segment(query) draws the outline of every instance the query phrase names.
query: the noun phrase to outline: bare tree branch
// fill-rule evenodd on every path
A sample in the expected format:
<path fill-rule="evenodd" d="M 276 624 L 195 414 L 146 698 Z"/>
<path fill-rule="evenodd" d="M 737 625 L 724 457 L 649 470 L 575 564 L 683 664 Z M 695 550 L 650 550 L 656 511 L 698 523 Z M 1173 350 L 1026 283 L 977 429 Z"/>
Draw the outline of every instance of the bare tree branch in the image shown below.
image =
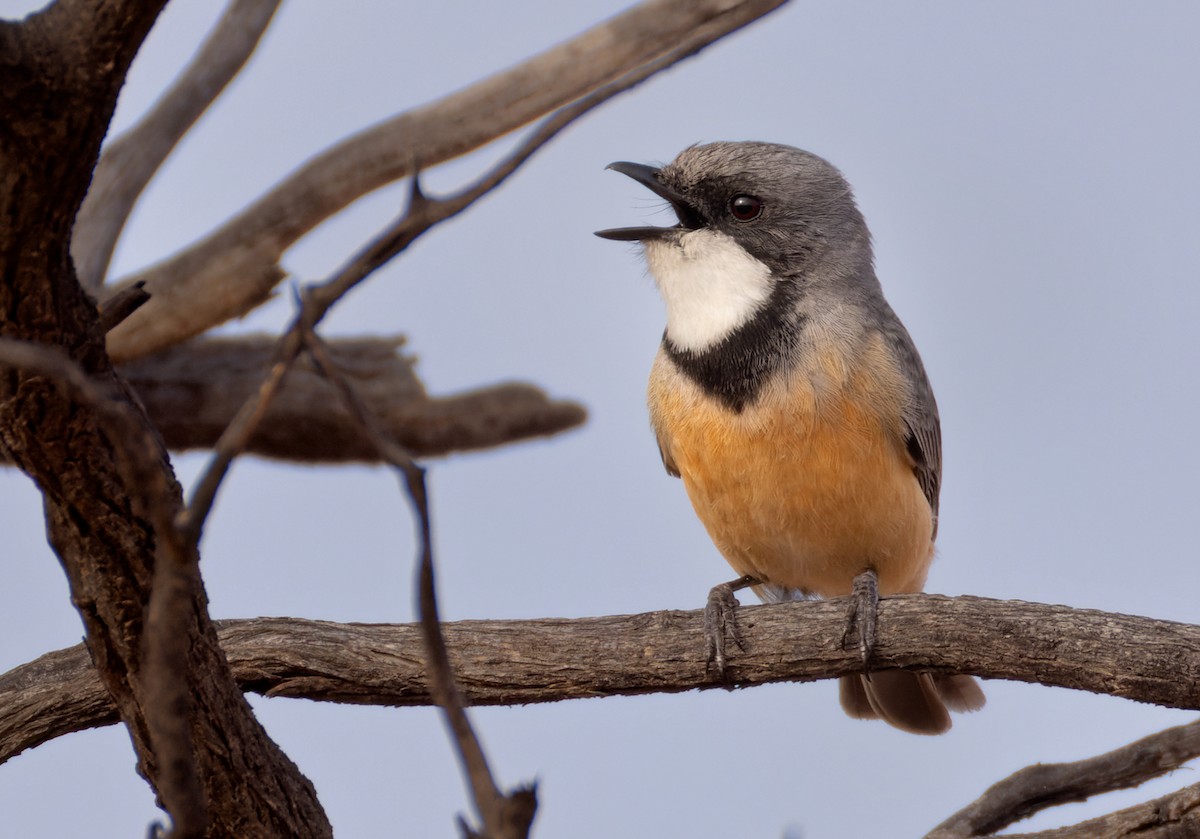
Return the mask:
<path fill-rule="evenodd" d="M 906 667 L 944 673 L 955 672 L 1091 691 L 1171 707 L 1200 710 L 1200 697 L 1194 689 L 1200 669 L 1200 626 L 1044 604 L 932 595 L 902 595 L 881 599 L 875 662 L 879 668 Z M 516 621 L 468 621 L 443 624 L 451 663 L 468 705 L 508 705 L 722 687 L 705 669 L 701 610 L 587 618 Z M 290 618 L 263 618 L 220 623 L 220 640 L 240 685 L 255 693 L 344 703 L 402 706 L 431 704 L 418 626 L 339 624 Z M 857 650 L 839 646 L 845 618 L 842 602 L 834 600 L 743 607 L 738 613 L 748 649 L 730 660 L 730 675 L 740 687 L 780 681 L 808 681 L 861 672 Z M 78 646 L 72 658 L 62 650 L 0 676 L 0 760 L 52 737 L 112 721 L 99 710 L 94 677 L 86 677 L 86 651 Z"/>
<path fill-rule="evenodd" d="M 233 461 L 243 451 L 262 420 L 274 397 L 278 393 L 298 351 L 287 347 L 282 339 L 267 377 L 263 379 L 257 391 L 249 397 L 222 433 L 215 446 L 212 458 L 193 489 L 185 511 L 180 516 L 180 529 L 191 544 L 197 545 L 201 537 L 204 523 L 215 501 L 217 492 Z"/>
<path fill-rule="evenodd" d="M 182 75 L 168 88 L 136 126 L 107 144 L 96 167 L 90 189 L 77 217 L 71 248 L 79 280 L 85 288 L 94 289 L 101 286 L 117 241 L 138 198 L 178 142 L 241 69 L 256 48 L 281 0 L 232 0 L 223 15 Z"/>
<path fill-rule="evenodd" d="M 927 839 L 965 839 L 991 835 L 1013 823 L 1050 807 L 1082 800 L 1107 792 L 1136 786 L 1148 780 L 1170 772 L 1200 755 L 1200 721 L 1159 732 L 1102 755 L 1070 763 L 1038 764 L 1024 768 L 989 788 L 978 800 L 949 818 L 928 834 Z"/>
<path fill-rule="evenodd" d="M 1171 794 L 1068 827 L 1026 834 L 1004 834 L 1005 839 L 1126 839 L 1189 839 L 1200 834 L 1200 784 L 1184 788 Z"/>
<path fill-rule="evenodd" d="M 145 280 L 154 298 L 150 306 L 109 335 L 109 354 L 120 362 L 147 355 L 201 333 L 262 303 L 284 275 L 278 264 L 281 255 L 305 233 L 361 196 L 412 173 L 414 160 L 426 168 L 480 147 L 546 113 L 671 52 L 679 60 L 780 6 L 783 0 L 649 0 L 521 64 L 438 101 L 393 118 L 348 139 L 317 156 L 217 230 L 175 256 L 124 281 Z"/>
<path fill-rule="evenodd" d="M 522 383 L 501 384 L 449 396 L 429 397 L 414 371 L 412 358 L 400 354 L 402 338 L 354 338 L 329 341 L 330 354 L 389 436 L 415 455 L 425 457 L 488 448 L 516 441 L 555 434 L 580 425 L 587 416 L 582 406 L 573 402 L 549 399 L 541 389 Z M 278 338 L 266 335 L 195 340 L 120 368 L 171 450 L 210 449 L 270 370 Z M 246 453 L 306 463 L 381 462 L 377 452 L 352 421 L 331 385 L 303 358 L 296 362 L 245 449 Z"/>
<path fill-rule="evenodd" d="M 332 832 L 310 784 L 261 729 L 235 684 L 208 616 L 195 547 L 205 516 L 228 464 L 244 448 L 298 352 L 296 328 L 281 339 L 273 372 L 219 443 L 213 467 L 186 511 L 163 446 L 104 351 L 104 330 L 115 324 L 114 340 L 141 321 L 162 326 L 178 341 L 177 306 L 120 320 L 134 308 L 119 297 L 111 301 L 105 322 L 81 288 L 69 252 L 71 235 L 124 74 L 163 0 L 60 0 L 19 25 L 0 25 L 5 55 L 0 64 L 0 105 L 13 122 L 0 135 L 0 264 L 0 332 L 24 340 L 0 347 L 25 368 L 0 372 L 0 442 L 10 460 L 34 478 L 44 496 L 48 530 L 87 628 L 88 648 L 104 689 L 130 731 L 143 770 L 172 816 L 177 836 L 328 836 Z M 439 221 L 456 214 L 503 181 L 549 138 L 584 111 L 671 62 L 660 59 L 549 119 L 518 151 L 471 188 L 444 200 L 428 201 L 414 188 L 411 211 L 330 283 L 311 291 L 302 323 L 310 329 L 339 297 Z M 130 203 L 174 141 L 219 89 L 219 83 L 174 114 L 161 113 L 158 158 L 124 179 Z M 709 0 L 689 6 L 678 0 L 657 0 L 651 7 L 706 10 L 719 36 L 727 8 L 743 13 L 747 0 Z M 248 288 L 249 299 L 260 299 L 272 286 L 254 286 L 253 279 L 277 274 L 283 245 L 250 276 L 225 276 L 227 287 Z M 115 212 L 114 227 L 79 245 L 100 255 L 91 270 L 100 275 L 128 208 Z M 227 241 L 231 252 L 277 247 L 276 230 L 253 240 Z M 221 294 L 219 283 L 183 296 L 187 308 Z M 407 469 L 418 510 L 425 510 L 419 469 Z M 152 287 L 151 307 L 172 302 Z M 607 45 L 608 52 L 621 53 L 632 39 Z M 685 27 L 707 32 L 703 16 Z M 475 92 L 515 80 L 482 82 Z M 698 34 L 687 49 L 697 50 L 707 42 Z M 411 144 L 405 150 L 414 171 L 416 155 Z M 563 100 L 572 101 L 597 81 Z M 429 546 L 427 514 L 422 535 Z"/>
<path fill-rule="evenodd" d="M 271 370 L 256 393 L 249 398 L 219 439 L 210 462 L 198 480 L 182 519 L 181 528 L 193 543 L 198 543 L 220 486 L 233 461 L 246 447 L 304 346 L 304 329 L 312 330 L 342 296 L 404 250 L 408 245 L 431 227 L 465 208 L 470 202 L 448 212 L 448 202 L 430 202 L 422 196 L 414 173 L 410 202 L 406 211 L 381 234 L 364 246 L 326 281 L 306 291 L 299 310 L 288 329 L 279 337 Z"/>

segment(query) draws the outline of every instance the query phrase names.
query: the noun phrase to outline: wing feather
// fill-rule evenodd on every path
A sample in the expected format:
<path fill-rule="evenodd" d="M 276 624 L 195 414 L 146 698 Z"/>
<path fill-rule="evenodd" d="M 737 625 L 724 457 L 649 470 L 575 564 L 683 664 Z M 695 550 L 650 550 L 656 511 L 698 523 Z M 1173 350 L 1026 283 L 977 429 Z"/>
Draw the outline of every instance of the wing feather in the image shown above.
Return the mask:
<path fill-rule="evenodd" d="M 918 352 L 903 325 L 894 316 L 884 331 L 895 358 L 908 385 L 909 393 L 902 415 L 905 428 L 905 446 L 913 462 L 914 474 L 933 512 L 933 536 L 936 537 L 938 517 L 942 467 L 942 447 L 939 414 L 934 394 Z"/>

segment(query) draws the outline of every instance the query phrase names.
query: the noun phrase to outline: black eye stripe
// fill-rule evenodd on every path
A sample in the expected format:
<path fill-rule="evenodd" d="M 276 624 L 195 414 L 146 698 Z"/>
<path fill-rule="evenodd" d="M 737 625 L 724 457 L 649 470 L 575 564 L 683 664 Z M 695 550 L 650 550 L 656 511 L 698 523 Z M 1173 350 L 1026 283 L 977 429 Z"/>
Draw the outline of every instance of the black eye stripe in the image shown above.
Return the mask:
<path fill-rule="evenodd" d="M 762 213 L 764 202 L 758 197 L 745 194 L 738 194 L 729 200 L 729 211 L 735 220 L 743 222 L 748 222 L 758 217 Z"/>

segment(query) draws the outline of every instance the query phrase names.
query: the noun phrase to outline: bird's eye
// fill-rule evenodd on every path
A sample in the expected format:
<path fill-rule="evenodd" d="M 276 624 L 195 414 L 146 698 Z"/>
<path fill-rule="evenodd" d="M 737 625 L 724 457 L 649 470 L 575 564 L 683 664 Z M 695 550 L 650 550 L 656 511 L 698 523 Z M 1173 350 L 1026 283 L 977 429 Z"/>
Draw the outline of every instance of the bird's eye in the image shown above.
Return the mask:
<path fill-rule="evenodd" d="M 764 203 L 760 198 L 744 194 L 740 194 L 733 197 L 728 204 L 730 212 L 736 221 L 746 222 L 753 220 L 763 212 Z"/>

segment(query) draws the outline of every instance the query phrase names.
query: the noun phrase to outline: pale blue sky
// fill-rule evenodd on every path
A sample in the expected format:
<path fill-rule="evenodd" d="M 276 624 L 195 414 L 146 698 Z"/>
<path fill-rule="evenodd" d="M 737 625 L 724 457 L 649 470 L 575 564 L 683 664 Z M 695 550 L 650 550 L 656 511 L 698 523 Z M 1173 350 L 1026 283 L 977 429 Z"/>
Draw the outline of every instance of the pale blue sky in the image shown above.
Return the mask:
<path fill-rule="evenodd" d="M 938 559 L 928 580 L 931 591 L 1053 602 L 1195 622 L 1194 531 L 1200 402 L 1195 313 L 1200 310 L 1200 95 L 1200 8 L 1191 3 L 821 3 L 796 3 L 593 114 L 559 138 L 498 193 L 425 239 L 335 310 L 326 334 L 407 333 L 430 391 L 441 392 L 523 377 L 589 406 L 590 423 L 558 439 L 431 463 L 443 609 L 448 618 L 573 616 L 701 607 L 708 588 L 731 574 L 693 516 L 680 484 L 663 473 L 644 412 L 644 383 L 663 324 L 661 305 L 634 249 L 594 238 L 590 231 L 648 220 L 658 205 L 632 182 L 602 168 L 612 160 L 666 161 L 693 141 L 757 139 L 791 143 L 828 157 L 852 182 L 874 236 L 880 280 L 922 352 L 941 406 L 946 454 Z M 920 738 L 843 717 L 831 682 L 474 712 L 502 783 L 541 779 L 537 837 L 673 836 L 856 839 L 918 836 L 1001 777 L 1031 762 L 1085 758 L 1196 715 L 1038 686 L 986 682 L 990 705 L 940 738 Z M 187 139 L 143 201 L 116 259 L 121 274 L 170 253 L 223 219 L 307 157 L 346 133 L 498 70 L 622 8 L 620 3 L 409 4 L 289 0 L 245 74 Z M 411 620 L 412 532 L 393 477 L 379 468 L 309 469 L 243 460 L 228 480 L 206 534 L 203 566 L 215 616 L 291 615 L 351 621 Z M 451 836 L 466 799 L 440 722 L 429 709 L 382 710 L 255 698 L 264 724 L 315 783 L 339 835 Z M 139 836 L 157 813 L 121 728 L 65 737 L 0 766 L 0 807 L 10 836 Z M 43 533 L 38 496 L 21 475 L 0 471 L 0 524 L 7 550 L 0 596 L 0 671 L 80 639 L 81 627 Z M 205 0 L 173 0 L 135 67 L 117 121 L 126 126 L 191 52 L 219 5 Z M 399 208 L 402 190 L 388 189 L 364 201 L 287 254 L 284 266 L 302 280 L 320 279 Z M 1192 782 L 1189 773 L 1022 824 L 1045 828 L 1142 800 Z M 476 158 L 430 173 L 430 189 L 453 187 L 482 166 Z M 234 329 L 276 328 L 290 313 L 286 297 Z M 180 477 L 190 481 L 204 458 L 178 457 Z M 0 0 L 0 14 L 24 11 L 16 0 Z"/>

